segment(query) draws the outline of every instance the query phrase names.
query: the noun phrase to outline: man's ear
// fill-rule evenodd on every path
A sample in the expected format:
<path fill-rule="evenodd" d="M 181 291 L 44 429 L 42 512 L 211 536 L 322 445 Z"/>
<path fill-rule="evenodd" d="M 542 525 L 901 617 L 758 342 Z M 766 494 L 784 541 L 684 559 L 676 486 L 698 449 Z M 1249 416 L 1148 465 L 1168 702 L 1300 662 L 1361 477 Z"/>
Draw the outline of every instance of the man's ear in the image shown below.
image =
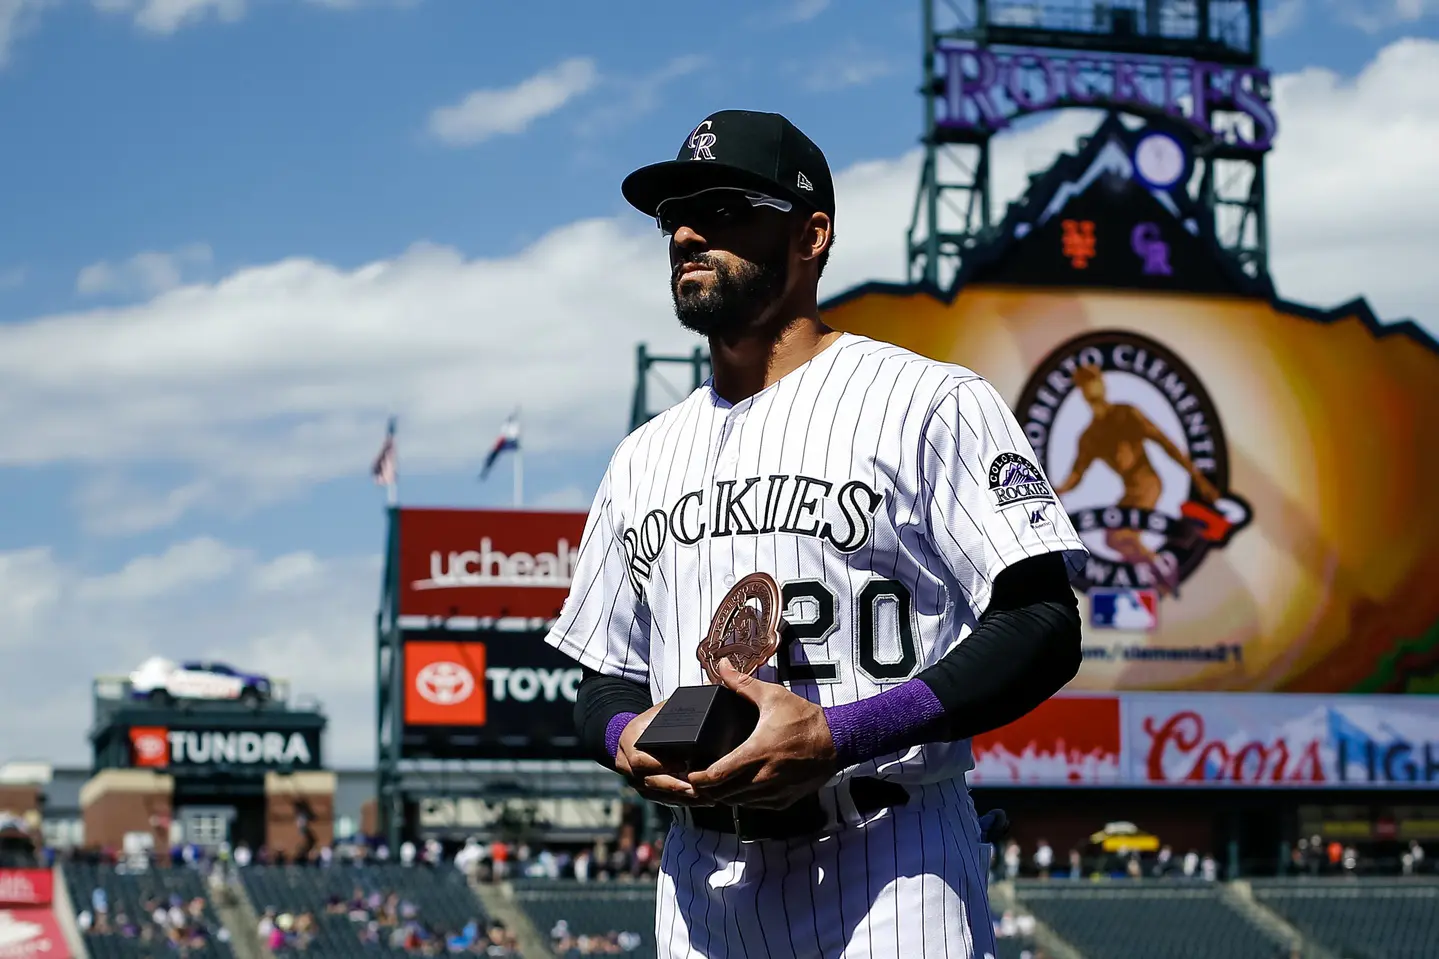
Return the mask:
<path fill-rule="evenodd" d="M 822 212 L 814 212 L 802 224 L 799 247 L 800 258 L 805 261 L 818 259 L 829 249 L 833 233 L 833 223 L 829 216 Z"/>

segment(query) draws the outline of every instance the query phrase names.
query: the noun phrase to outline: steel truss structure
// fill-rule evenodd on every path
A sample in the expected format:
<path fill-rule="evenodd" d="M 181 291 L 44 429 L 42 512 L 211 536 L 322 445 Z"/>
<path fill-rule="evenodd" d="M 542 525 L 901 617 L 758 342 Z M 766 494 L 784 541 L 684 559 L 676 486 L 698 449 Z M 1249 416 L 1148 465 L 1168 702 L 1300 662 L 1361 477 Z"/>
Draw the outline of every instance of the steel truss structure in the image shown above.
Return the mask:
<path fill-rule="evenodd" d="M 994 236 L 1002 218 L 992 186 L 991 129 L 946 127 L 940 120 L 948 82 L 940 49 L 949 43 L 996 50 L 1020 48 L 1188 59 L 1238 67 L 1260 67 L 1261 14 L 1259 0 L 1018 0 L 921 0 L 923 29 L 922 79 L 924 160 L 906 244 L 909 281 L 946 291 L 968 254 Z M 1202 144 L 1195 158 L 1196 174 L 1190 185 L 1191 195 L 1212 215 L 1215 235 L 1250 277 L 1267 276 L 1268 248 L 1263 151 L 1242 148 L 1217 137 Z M 1206 109 L 1211 128 L 1222 110 Z"/>

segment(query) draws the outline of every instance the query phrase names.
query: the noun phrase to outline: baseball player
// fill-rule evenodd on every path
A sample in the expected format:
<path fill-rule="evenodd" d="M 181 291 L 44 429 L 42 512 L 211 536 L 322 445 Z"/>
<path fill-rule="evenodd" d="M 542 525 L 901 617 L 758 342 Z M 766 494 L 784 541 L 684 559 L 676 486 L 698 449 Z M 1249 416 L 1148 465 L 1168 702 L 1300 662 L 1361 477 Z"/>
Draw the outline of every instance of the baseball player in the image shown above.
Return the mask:
<path fill-rule="evenodd" d="M 669 237 L 670 289 L 679 323 L 709 340 L 714 375 L 699 390 L 627 437 L 612 458 L 590 510 L 568 599 L 547 640 L 587 668 L 576 707 L 577 726 L 598 757 L 646 796 L 676 812 L 661 862 L 655 932 L 660 957 L 864 957 L 868 959 L 991 957 L 995 951 L 985 884 L 987 857 L 964 775 L 972 766 L 969 738 L 1019 718 L 1065 685 L 1080 665 L 1080 621 L 1069 578 L 1086 554 L 1011 412 L 986 380 L 966 369 L 825 326 L 817 308 L 817 286 L 834 237 L 835 198 L 827 160 L 812 141 L 779 114 L 723 110 L 693 128 L 675 160 L 639 168 L 621 191 Z M 773 577 L 781 592 L 781 645 L 773 660 L 751 676 L 722 665 L 721 682 L 758 706 L 759 724 L 744 743 L 706 768 L 677 768 L 637 749 L 636 740 L 674 689 L 706 683 L 696 650 L 730 587 L 757 570 Z M 745 806 L 743 835 L 732 806 Z"/>

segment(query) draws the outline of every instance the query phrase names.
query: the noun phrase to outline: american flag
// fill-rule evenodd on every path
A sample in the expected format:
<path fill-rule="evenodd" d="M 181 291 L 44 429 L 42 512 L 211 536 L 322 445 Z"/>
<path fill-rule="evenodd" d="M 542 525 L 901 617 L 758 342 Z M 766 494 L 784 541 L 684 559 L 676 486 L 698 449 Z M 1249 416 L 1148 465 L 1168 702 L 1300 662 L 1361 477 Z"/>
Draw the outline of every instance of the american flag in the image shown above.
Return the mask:
<path fill-rule="evenodd" d="M 397 478 L 397 453 L 395 440 L 396 426 L 396 417 L 390 416 L 388 423 L 386 436 L 381 449 L 372 467 L 372 474 L 377 485 L 394 488 Z"/>

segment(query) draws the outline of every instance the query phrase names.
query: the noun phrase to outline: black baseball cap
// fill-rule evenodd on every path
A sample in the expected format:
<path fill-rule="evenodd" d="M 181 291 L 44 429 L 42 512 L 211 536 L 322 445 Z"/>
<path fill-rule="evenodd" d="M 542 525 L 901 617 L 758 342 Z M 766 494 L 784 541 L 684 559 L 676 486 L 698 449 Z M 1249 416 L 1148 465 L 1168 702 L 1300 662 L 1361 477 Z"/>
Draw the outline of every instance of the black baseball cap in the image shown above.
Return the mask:
<path fill-rule="evenodd" d="M 626 176 L 621 188 L 626 200 L 646 215 L 654 216 L 663 201 L 718 187 L 741 188 L 765 193 L 834 217 L 835 209 L 834 187 L 828 164 L 820 148 L 786 118 L 780 114 L 726 109 L 707 116 L 686 138 L 675 159 L 645 166 Z"/>

